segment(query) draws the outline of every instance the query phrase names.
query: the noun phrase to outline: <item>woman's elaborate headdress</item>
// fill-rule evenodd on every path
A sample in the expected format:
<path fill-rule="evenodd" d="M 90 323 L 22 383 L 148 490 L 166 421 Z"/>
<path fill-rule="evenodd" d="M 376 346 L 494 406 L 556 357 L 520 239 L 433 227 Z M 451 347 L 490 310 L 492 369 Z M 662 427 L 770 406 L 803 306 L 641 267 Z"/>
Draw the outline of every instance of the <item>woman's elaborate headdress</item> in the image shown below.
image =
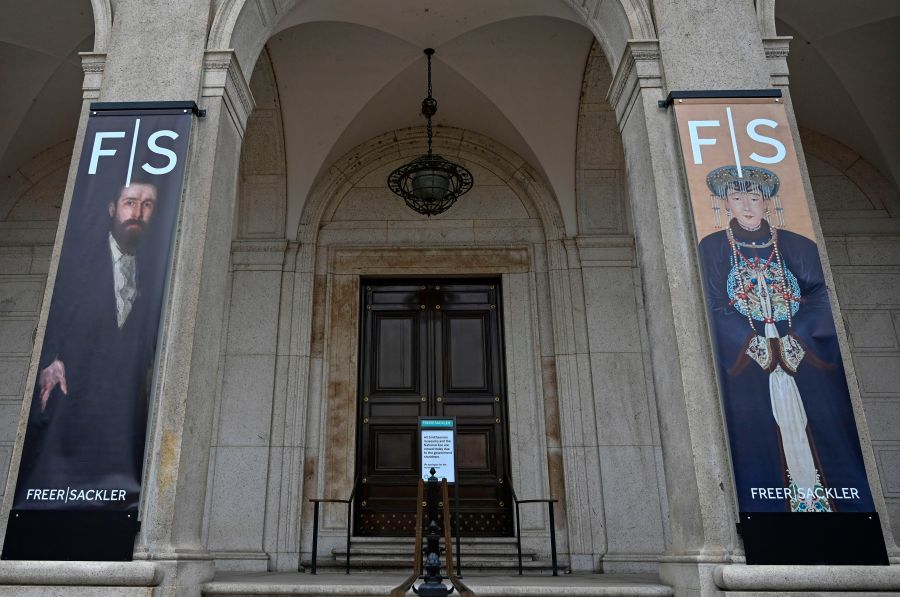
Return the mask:
<path fill-rule="evenodd" d="M 712 194 L 711 199 L 716 228 L 721 227 L 719 200 L 725 198 L 728 191 L 760 192 L 764 198 L 774 200 L 776 214 L 778 218 L 778 226 L 783 228 L 784 224 L 783 210 L 778 193 L 780 186 L 780 181 L 777 175 L 769 170 L 762 168 L 750 166 L 744 166 L 739 170 L 734 164 L 717 168 L 710 172 L 706 179 L 707 185 Z"/>

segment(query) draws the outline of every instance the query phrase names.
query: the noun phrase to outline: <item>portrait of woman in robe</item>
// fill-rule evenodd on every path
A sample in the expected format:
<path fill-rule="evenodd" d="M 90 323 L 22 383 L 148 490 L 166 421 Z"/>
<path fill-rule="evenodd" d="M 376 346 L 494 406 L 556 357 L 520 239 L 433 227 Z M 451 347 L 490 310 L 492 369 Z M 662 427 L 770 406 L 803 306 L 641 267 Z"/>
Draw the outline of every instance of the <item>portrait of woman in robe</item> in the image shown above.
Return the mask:
<path fill-rule="evenodd" d="M 702 239 L 698 245 L 731 450 L 740 510 L 746 512 L 775 511 L 803 512 L 869 511 L 873 509 L 819 252 L 813 240 L 783 228 L 784 211 L 778 194 L 781 181 L 776 174 L 763 168 L 726 166 L 711 171 L 706 178 L 718 230 Z"/>

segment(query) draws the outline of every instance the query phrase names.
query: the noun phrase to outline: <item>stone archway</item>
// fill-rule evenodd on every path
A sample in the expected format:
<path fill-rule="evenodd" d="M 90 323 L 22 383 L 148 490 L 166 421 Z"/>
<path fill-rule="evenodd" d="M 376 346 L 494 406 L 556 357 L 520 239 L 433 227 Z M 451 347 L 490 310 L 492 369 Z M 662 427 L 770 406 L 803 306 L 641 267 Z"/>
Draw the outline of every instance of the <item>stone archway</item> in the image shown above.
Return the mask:
<path fill-rule="evenodd" d="M 541 391 L 559 406 L 546 418 L 555 422 L 562 418 L 557 429 L 547 429 L 551 460 L 549 470 L 557 476 L 550 486 L 562 488 L 580 478 L 581 484 L 564 490 L 575 497 L 566 509 L 569 516 L 569 548 L 576 569 L 597 569 L 608 547 L 607 532 L 596 430 L 598 426 L 590 360 L 618 353 L 616 347 L 605 348 L 595 358 L 588 345 L 579 251 L 589 252 L 592 265 L 611 266 L 627 280 L 619 287 L 625 293 L 627 316 L 636 320 L 639 309 L 634 299 L 635 288 L 630 268 L 634 260 L 633 240 L 626 234 L 582 246 L 564 235 L 556 199 L 540 189 L 539 177 L 518 158 L 486 139 L 467 131 L 458 140 L 448 128 L 448 137 L 436 149 L 446 155 L 458 155 L 458 144 L 470 143 L 474 159 L 492 151 L 508 162 L 506 178 L 528 199 L 526 214 L 541 226 L 526 225 L 526 237 L 537 228 L 543 232 L 540 242 L 526 241 L 543 247 L 528 270 L 510 272 L 534 277 L 527 292 L 534 295 L 532 302 L 545 316 L 537 329 L 542 349 L 538 354 Z M 347 261 L 346 245 L 364 244 L 365 227 L 337 222 L 339 198 L 358 182 L 360 163 L 386 164 L 418 154 L 416 148 L 385 150 L 385 142 L 422 146 L 421 132 L 412 135 L 398 134 L 371 148 L 368 142 L 350 152 L 322 174 L 306 202 L 297 235 L 299 246 L 286 244 L 285 263 L 295 260 L 289 300 L 299 303 L 290 316 L 280 315 L 279 335 L 289 329 L 291 347 L 297 347 L 299 361 L 286 377 L 300 385 L 289 412 L 302 412 L 289 435 L 306 445 L 281 466 L 286 482 L 272 487 L 284 505 L 267 528 L 279 528 L 275 560 L 279 570 L 297 557 L 296 545 L 308 546 L 310 536 L 297 515 L 301 497 L 339 493 L 352 481 L 345 454 L 327 462 L 323 452 L 330 442 L 319 436 L 321 412 L 315 410 L 313 395 L 325 396 L 330 370 L 328 347 L 315 344 L 326 335 L 325 321 L 338 321 L 348 312 L 356 313 L 349 301 L 339 313 L 333 309 L 335 296 L 354 301 L 359 297 L 352 284 L 342 287 L 343 276 L 359 276 L 359 272 L 341 270 Z M 255 51 L 248 40 L 272 31 L 286 10 L 232 3 L 223 6 L 213 25 L 208 48 L 217 46 L 225 28 L 234 30 L 235 52 L 240 64 L 250 63 Z M 595 29 L 629 22 L 626 11 L 617 4 L 574 8 Z M 622 562 L 654 565 L 660 545 L 619 547 Z M 657 495 L 658 455 L 640 453 L 636 460 L 642 471 L 641 485 Z M 597 58 L 617 65 L 621 56 L 633 28 L 626 24 L 613 41 L 600 41 L 606 51 Z M 390 265 L 386 271 L 398 273 L 409 260 L 393 261 L 383 253 L 378 257 Z M 327 521 L 334 537 L 342 532 L 342 513 Z M 331 337 L 353 338 L 354 325 L 346 325 L 344 331 L 330 330 Z M 404 273 L 421 274 L 435 273 L 421 266 L 406 269 Z M 356 354 L 353 340 L 345 343 L 339 353 Z M 629 77 L 635 60 L 626 51 L 625 71 Z M 632 17 L 639 20 L 639 2 L 629 3 Z M 484 270 L 503 273 L 502 260 Z M 450 273 L 461 273 L 466 261 L 458 261 Z M 640 61 L 659 58 L 652 52 L 640 55 Z M 446 231 L 428 240 L 441 243 Z M 294 489 L 305 482 L 308 488 L 302 494 Z M 649 519 L 661 523 L 658 512 Z M 311 445 L 318 454 L 310 459 Z M 282 305 L 287 294 L 282 284 Z M 602 301 L 616 300 L 611 296 L 603 296 Z M 645 446 L 647 453 L 659 449 Z"/>
<path fill-rule="evenodd" d="M 296 274 L 294 296 L 309 296 L 291 336 L 308 345 L 309 370 L 295 375 L 314 381 L 298 389 L 296 409 L 307 412 L 304 429 L 295 432 L 306 437 L 303 498 L 349 493 L 353 478 L 359 285 L 362 275 L 423 276 L 496 275 L 502 277 L 512 469 L 518 492 L 528 495 L 566 495 L 554 420 L 558 419 L 556 379 L 543 370 L 541 354 L 554 354 L 552 334 L 542 334 L 539 303 L 551 305 L 548 256 L 562 236 L 562 220 L 553 198 L 522 159 L 490 139 L 470 131 L 438 128 L 434 150 L 467 166 L 475 173 L 476 189 L 448 213 L 430 220 L 412 213 L 382 183 L 390 169 L 416 155 L 425 139 L 422 128 L 393 131 L 361 145 L 337 161 L 319 182 L 304 210 L 299 231 L 299 262 L 309 266 Z M 527 512 L 522 520 L 524 540 L 538 550 L 546 550 L 548 529 L 544 512 Z M 320 541 L 339 543 L 346 526 L 343 509 L 325 512 Z M 307 506 L 301 531 L 303 550 L 309 549 L 311 513 Z"/>
<path fill-rule="evenodd" d="M 208 50 L 233 49 L 240 65 L 247 72 L 251 71 L 264 45 L 276 28 L 280 19 L 297 5 L 300 0 L 289 0 L 279 3 L 261 3 L 245 0 L 227 0 L 221 3 L 212 20 L 207 45 Z M 564 0 L 596 37 L 613 70 L 617 68 L 629 40 L 655 39 L 656 32 L 649 3 L 645 0 L 617 0 L 612 2 L 601 0 Z"/>

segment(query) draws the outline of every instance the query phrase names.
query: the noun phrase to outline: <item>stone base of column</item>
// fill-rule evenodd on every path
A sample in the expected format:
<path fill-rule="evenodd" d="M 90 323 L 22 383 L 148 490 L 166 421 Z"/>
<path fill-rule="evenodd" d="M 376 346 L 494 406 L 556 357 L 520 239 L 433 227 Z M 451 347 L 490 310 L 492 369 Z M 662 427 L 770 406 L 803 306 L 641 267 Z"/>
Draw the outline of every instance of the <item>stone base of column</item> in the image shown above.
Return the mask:
<path fill-rule="evenodd" d="M 747 565 L 742 563 L 724 562 L 719 558 L 711 558 L 707 556 L 665 556 L 661 559 L 659 572 L 661 581 L 673 588 L 676 597 L 705 597 L 709 596 L 756 597 L 775 595 L 782 597 L 799 597 L 812 594 L 822 595 L 883 594 L 897 594 L 900 590 L 900 565 L 882 566 L 833 566 Z"/>
<path fill-rule="evenodd" d="M 715 583 L 713 575 L 716 568 L 731 565 L 732 556 L 722 555 L 707 555 L 694 554 L 690 555 L 668 555 L 660 557 L 659 564 L 659 575 L 662 583 L 671 586 L 676 597 L 695 597 L 720 596 L 722 592 Z"/>
<path fill-rule="evenodd" d="M 32 596 L 72 596 L 88 594 L 99 597 L 150 597 L 161 586 L 165 577 L 164 567 L 155 562 L 108 562 L 26 561 L 5 560 L 0 562 L 0 597 L 25 595 Z"/>
<path fill-rule="evenodd" d="M 136 563 L 147 563 L 156 566 L 160 574 L 160 581 L 152 594 L 155 597 L 200 597 L 202 585 L 212 579 L 215 573 L 215 561 L 212 554 L 204 550 L 174 550 L 170 552 L 158 552 L 150 554 L 138 551 L 135 555 Z"/>
<path fill-rule="evenodd" d="M 896 594 L 900 589 L 900 566 L 777 566 L 761 565 L 753 566 L 732 564 L 716 566 L 713 570 L 713 577 L 716 587 L 729 595 L 742 596 L 754 595 L 760 592 L 789 596 L 795 594 L 823 593 L 846 594 L 875 592 Z"/>
<path fill-rule="evenodd" d="M 109 597 L 200 597 L 202 585 L 212 579 L 214 574 L 214 562 L 206 552 L 176 553 L 170 558 L 124 562 L 23 561 L 6 560 L 0 562 L 0 597 L 76 596 Z"/>

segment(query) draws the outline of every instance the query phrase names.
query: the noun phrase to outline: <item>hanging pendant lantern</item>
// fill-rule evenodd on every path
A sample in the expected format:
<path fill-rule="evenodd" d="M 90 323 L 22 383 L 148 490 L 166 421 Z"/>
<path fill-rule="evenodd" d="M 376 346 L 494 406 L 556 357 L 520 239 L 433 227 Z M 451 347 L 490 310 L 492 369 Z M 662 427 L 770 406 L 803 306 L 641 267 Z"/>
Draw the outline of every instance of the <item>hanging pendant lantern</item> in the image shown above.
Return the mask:
<path fill-rule="evenodd" d="M 437 101 L 432 97 L 431 60 L 434 50 L 429 48 L 424 51 L 427 57 L 427 97 L 423 100 L 421 112 L 427 119 L 427 154 L 419 157 L 393 171 L 388 178 L 388 185 L 391 191 L 403 198 L 407 205 L 416 212 L 428 216 L 436 215 L 442 213 L 451 207 L 459 197 L 469 191 L 473 185 L 473 178 L 470 172 L 463 167 L 432 153 L 432 116 L 437 112 Z"/>

